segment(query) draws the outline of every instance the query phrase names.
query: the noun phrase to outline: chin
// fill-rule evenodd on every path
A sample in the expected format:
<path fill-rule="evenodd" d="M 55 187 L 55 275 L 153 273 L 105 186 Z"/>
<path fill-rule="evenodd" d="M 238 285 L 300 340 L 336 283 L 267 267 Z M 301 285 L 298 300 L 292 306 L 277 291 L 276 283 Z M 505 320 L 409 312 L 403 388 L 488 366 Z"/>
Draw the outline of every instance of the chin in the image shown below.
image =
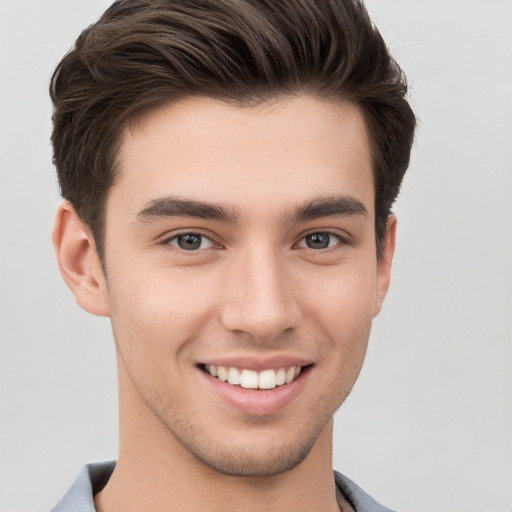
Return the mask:
<path fill-rule="evenodd" d="M 326 416 L 324 421 L 306 422 L 293 425 L 282 425 L 278 428 L 270 422 L 265 425 L 252 425 L 252 428 L 233 429 L 230 433 L 208 428 L 205 424 L 200 430 L 197 424 L 178 422 L 166 423 L 167 432 L 201 464 L 220 474 L 239 477 L 268 477 L 278 475 L 292 470 L 301 464 L 314 448 L 323 433 L 327 433 L 333 415 Z"/>
<path fill-rule="evenodd" d="M 217 446 L 214 450 L 202 450 L 192 446 L 192 453 L 204 464 L 219 473 L 226 475 L 240 477 L 268 477 L 277 475 L 291 470 L 298 466 L 308 455 L 314 443 L 312 443 L 302 443 L 295 445 L 282 445 L 278 447 L 270 447 L 265 450 L 261 448 L 256 452 L 252 447 L 232 448 L 219 450 Z"/>

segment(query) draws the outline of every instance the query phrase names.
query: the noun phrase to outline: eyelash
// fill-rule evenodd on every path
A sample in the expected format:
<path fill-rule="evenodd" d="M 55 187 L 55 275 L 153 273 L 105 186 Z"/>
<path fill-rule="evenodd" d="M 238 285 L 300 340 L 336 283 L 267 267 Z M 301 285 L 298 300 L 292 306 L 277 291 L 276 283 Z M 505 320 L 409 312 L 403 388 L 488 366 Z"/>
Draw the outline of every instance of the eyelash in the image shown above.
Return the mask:
<path fill-rule="evenodd" d="M 340 245 L 349 244 L 349 240 L 348 240 L 338 233 L 333 231 L 327 230 L 316 230 L 305 234 L 299 239 L 299 243 L 305 240 L 308 236 L 317 235 L 327 235 L 331 238 L 336 239 L 337 243 L 333 246 L 329 246 L 325 248 L 320 248 L 314 249 L 310 247 L 302 247 L 300 248 L 308 249 L 312 250 L 316 252 L 331 250 Z M 330 245 L 331 240 L 329 240 Z"/>
<path fill-rule="evenodd" d="M 162 241 L 162 246 L 172 246 L 172 248 L 181 252 L 191 254 L 200 252 L 201 246 L 198 249 L 191 250 L 183 249 L 177 245 L 171 243 L 177 240 L 182 237 L 186 237 L 188 235 L 193 235 L 199 237 L 201 240 L 201 245 L 203 245 L 204 240 L 208 240 L 212 246 L 216 245 L 212 238 L 200 232 L 191 230 L 189 231 L 177 233 L 169 237 Z"/>
<path fill-rule="evenodd" d="M 215 241 L 210 237 L 200 232 L 191 230 L 188 231 L 177 233 L 163 240 L 161 244 L 167 247 L 171 246 L 173 249 L 190 255 L 204 251 L 216 245 Z M 303 235 L 295 245 L 300 249 L 309 249 L 315 252 L 324 252 L 328 250 L 332 250 L 339 245 L 343 245 L 350 244 L 350 240 L 336 232 L 327 230 L 312 231 Z M 297 245 L 303 242 L 307 237 L 314 235 L 329 235 L 329 245 L 331 242 L 331 238 L 336 239 L 337 243 L 332 246 L 321 248 L 301 247 Z M 194 235 L 201 238 L 201 245 L 196 249 L 184 249 L 178 246 L 178 243 L 174 244 L 172 243 L 182 237 L 186 237 L 188 235 Z M 206 239 L 210 242 L 210 247 L 202 248 L 201 246 Z"/>

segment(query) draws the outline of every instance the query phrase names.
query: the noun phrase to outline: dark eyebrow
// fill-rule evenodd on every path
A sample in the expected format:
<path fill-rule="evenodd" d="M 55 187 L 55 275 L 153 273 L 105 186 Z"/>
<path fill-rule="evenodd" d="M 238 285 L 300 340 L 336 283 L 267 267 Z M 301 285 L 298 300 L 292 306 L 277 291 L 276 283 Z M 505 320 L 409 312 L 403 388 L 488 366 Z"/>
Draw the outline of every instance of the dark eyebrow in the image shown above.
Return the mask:
<path fill-rule="evenodd" d="M 171 196 L 167 196 L 149 201 L 136 215 L 136 220 L 140 222 L 147 222 L 151 220 L 172 217 L 193 217 L 203 219 L 220 221 L 233 224 L 237 223 L 240 217 L 240 213 L 234 208 L 227 209 L 223 207 L 208 203 Z"/>
<path fill-rule="evenodd" d="M 171 196 L 167 196 L 149 201 L 136 215 L 136 221 L 142 222 L 171 217 L 192 217 L 209 220 L 214 220 L 234 224 L 239 222 L 241 214 L 235 207 L 227 208 L 214 204 Z M 331 216 L 368 216 L 368 211 L 361 201 L 350 196 L 333 196 L 316 198 L 298 205 L 297 207 L 285 212 L 284 217 L 285 221 L 292 223 L 303 222 Z"/>
<path fill-rule="evenodd" d="M 323 197 L 314 199 L 301 204 L 293 210 L 285 213 L 285 218 L 292 222 L 303 222 L 331 216 L 368 216 L 368 212 L 364 204 L 359 200 L 350 196 L 333 196 L 331 197 Z"/>

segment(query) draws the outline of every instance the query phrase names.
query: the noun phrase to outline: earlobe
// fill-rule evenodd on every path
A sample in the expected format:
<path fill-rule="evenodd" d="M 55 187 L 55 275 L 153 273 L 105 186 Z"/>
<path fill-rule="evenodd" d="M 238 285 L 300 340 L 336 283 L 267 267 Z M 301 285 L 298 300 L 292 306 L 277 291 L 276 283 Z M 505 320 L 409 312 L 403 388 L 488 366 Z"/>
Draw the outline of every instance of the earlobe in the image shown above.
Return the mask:
<path fill-rule="evenodd" d="M 72 292 L 78 304 L 85 310 L 93 314 L 101 316 L 109 316 L 109 312 L 105 279 L 92 234 L 86 227 L 71 204 L 66 201 L 58 207 L 55 221 L 52 239 L 61 273 L 66 283 Z"/>
<path fill-rule="evenodd" d="M 374 306 L 374 316 L 376 316 L 380 311 L 389 287 L 391 275 L 391 267 L 395 248 L 397 219 L 393 214 L 388 217 L 386 228 L 386 233 L 383 242 L 381 254 L 377 262 L 377 283 L 376 298 Z"/>

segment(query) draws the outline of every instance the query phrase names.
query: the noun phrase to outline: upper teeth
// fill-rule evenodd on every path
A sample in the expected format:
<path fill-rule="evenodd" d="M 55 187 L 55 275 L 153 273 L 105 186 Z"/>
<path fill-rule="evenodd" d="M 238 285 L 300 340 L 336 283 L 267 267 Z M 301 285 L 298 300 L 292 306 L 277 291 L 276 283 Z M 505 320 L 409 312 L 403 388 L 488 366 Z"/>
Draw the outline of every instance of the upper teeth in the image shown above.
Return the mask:
<path fill-rule="evenodd" d="M 270 369 L 259 372 L 251 370 L 245 369 L 240 370 L 235 367 L 227 367 L 218 365 L 205 365 L 205 369 L 213 376 L 224 382 L 234 385 L 239 385 L 244 388 L 257 389 L 272 389 L 278 386 L 292 382 L 301 372 L 301 366 L 293 366 L 288 368 Z"/>

